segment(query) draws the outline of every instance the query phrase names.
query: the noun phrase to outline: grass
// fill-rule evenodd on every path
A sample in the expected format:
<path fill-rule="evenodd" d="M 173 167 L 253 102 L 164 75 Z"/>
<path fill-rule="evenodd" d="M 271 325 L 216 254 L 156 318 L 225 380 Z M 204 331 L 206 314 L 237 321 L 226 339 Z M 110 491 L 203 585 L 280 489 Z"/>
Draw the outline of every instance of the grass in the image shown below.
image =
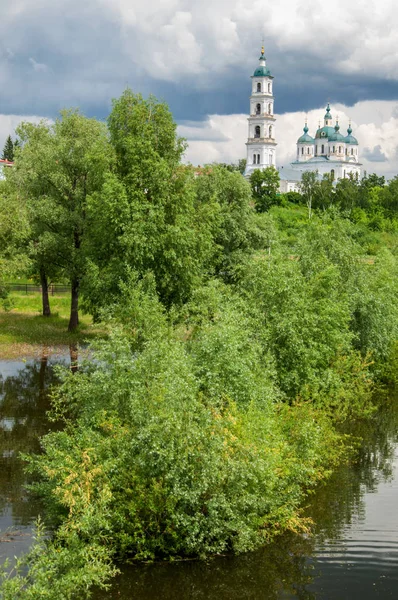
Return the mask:
<path fill-rule="evenodd" d="M 47 346 L 49 353 L 54 352 L 63 347 L 91 340 L 95 338 L 105 336 L 106 332 L 104 328 L 92 324 L 92 318 L 87 315 L 81 315 L 79 328 L 71 334 L 67 330 L 69 320 L 70 300 L 70 295 L 51 296 L 50 301 L 52 317 L 42 317 L 41 312 L 41 295 L 37 293 L 27 295 L 17 292 L 12 292 L 9 297 L 11 304 L 11 309 L 7 311 L 0 310 L 0 359 L 8 359 L 35 356 L 41 354 L 42 347 Z"/>

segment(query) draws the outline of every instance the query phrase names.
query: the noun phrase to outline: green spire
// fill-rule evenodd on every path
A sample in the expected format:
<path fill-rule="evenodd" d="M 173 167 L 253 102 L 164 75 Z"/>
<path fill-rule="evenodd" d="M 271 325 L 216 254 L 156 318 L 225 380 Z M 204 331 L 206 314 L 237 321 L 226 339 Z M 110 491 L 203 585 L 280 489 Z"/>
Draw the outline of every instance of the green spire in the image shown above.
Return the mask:
<path fill-rule="evenodd" d="M 308 127 L 307 122 L 305 122 L 305 127 L 303 129 L 304 133 L 307 134 L 309 130 Z"/>
<path fill-rule="evenodd" d="M 348 135 L 351 135 L 352 133 L 351 123 L 350 121 L 349 126 L 347 130 Z"/>
<path fill-rule="evenodd" d="M 331 108 L 330 110 L 330 106 L 329 102 L 326 109 L 326 113 L 324 119 L 326 120 L 330 120 L 332 119 L 332 115 L 330 114 Z"/>

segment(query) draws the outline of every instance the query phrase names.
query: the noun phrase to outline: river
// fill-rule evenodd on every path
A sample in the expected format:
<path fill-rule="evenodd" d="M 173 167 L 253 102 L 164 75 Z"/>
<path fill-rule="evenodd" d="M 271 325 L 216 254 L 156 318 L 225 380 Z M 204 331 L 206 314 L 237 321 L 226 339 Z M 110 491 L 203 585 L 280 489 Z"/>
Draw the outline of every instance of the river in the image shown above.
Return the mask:
<path fill-rule="evenodd" d="M 315 522 L 314 536 L 286 535 L 260 551 L 236 557 L 221 557 L 208 562 L 190 561 L 125 567 L 108 592 L 95 592 L 95 600 L 109 599 L 162 600 L 306 599 L 342 600 L 349 599 L 398 598 L 398 399 L 383 399 L 383 409 L 371 420 L 356 427 L 363 440 L 355 462 L 340 467 L 328 482 L 319 488 L 309 500 L 305 511 Z M 45 415 L 49 404 L 47 391 L 56 381 L 54 362 L 44 355 L 41 361 L 0 361 L 0 544 L 1 560 L 24 552 L 29 547 L 34 519 L 44 508 L 30 497 L 25 488 L 27 481 L 18 452 L 39 452 L 39 437 L 51 428 Z"/>

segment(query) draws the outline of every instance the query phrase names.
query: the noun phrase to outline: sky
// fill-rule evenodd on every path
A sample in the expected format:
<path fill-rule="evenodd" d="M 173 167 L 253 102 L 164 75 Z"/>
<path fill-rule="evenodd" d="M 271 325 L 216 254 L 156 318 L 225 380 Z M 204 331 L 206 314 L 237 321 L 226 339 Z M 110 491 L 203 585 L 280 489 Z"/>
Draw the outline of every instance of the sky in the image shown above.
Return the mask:
<path fill-rule="evenodd" d="M 0 1 L 0 149 L 21 120 L 54 119 L 61 108 L 78 106 L 86 115 L 104 119 L 110 111 L 112 98 L 118 97 L 127 86 L 146 96 L 151 93 L 168 103 L 182 135 L 187 138 L 189 145 L 185 159 L 197 165 L 214 161 L 233 162 L 245 156 L 251 75 L 256 67 L 263 37 L 268 66 L 274 76 L 277 150 L 277 165 L 284 165 L 294 159 L 296 141 L 302 131 L 306 114 L 312 135 L 322 117 L 328 100 L 331 104 L 333 117 L 339 116 L 341 131 L 345 132 L 350 118 L 361 147 L 361 159 L 367 172 L 376 172 L 391 177 L 398 173 L 398 11 L 393 0 L 365 0 L 349 3 L 345 0 L 265 0 L 156 0 L 148 3 L 143 0 L 25 0 Z"/>

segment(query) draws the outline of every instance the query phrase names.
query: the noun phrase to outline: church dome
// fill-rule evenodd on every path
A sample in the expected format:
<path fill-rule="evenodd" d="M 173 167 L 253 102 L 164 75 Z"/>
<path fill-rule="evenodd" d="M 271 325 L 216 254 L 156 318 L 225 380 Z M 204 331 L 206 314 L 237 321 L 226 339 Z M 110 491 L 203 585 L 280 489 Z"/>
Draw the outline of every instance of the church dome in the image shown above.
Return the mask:
<path fill-rule="evenodd" d="M 255 71 L 253 75 L 255 77 L 261 76 L 272 77 L 272 76 L 267 66 L 259 66 Z"/>
<path fill-rule="evenodd" d="M 316 139 L 324 139 L 326 140 L 331 137 L 334 133 L 335 132 L 333 127 L 328 126 L 324 126 L 324 127 L 318 129 L 316 133 Z"/>
<path fill-rule="evenodd" d="M 336 121 L 336 125 L 335 125 L 333 134 L 329 137 L 329 141 L 338 142 L 345 142 L 345 138 L 344 137 L 339 131 L 340 128 L 337 122 Z"/>
<path fill-rule="evenodd" d="M 325 120 L 330 120 L 332 119 L 332 115 L 330 114 L 331 108 L 330 110 L 330 106 L 329 102 L 326 109 L 326 113 L 324 117 Z"/>
<path fill-rule="evenodd" d="M 358 145 L 358 142 L 356 138 L 352 135 L 352 131 L 351 124 L 350 124 L 348 129 L 347 130 L 348 135 L 345 138 L 345 143 L 354 145 Z"/>
<path fill-rule="evenodd" d="M 297 143 L 304 143 L 313 144 L 315 141 L 308 133 L 309 130 L 306 122 L 304 129 L 303 128 L 304 133 L 297 141 Z"/>

